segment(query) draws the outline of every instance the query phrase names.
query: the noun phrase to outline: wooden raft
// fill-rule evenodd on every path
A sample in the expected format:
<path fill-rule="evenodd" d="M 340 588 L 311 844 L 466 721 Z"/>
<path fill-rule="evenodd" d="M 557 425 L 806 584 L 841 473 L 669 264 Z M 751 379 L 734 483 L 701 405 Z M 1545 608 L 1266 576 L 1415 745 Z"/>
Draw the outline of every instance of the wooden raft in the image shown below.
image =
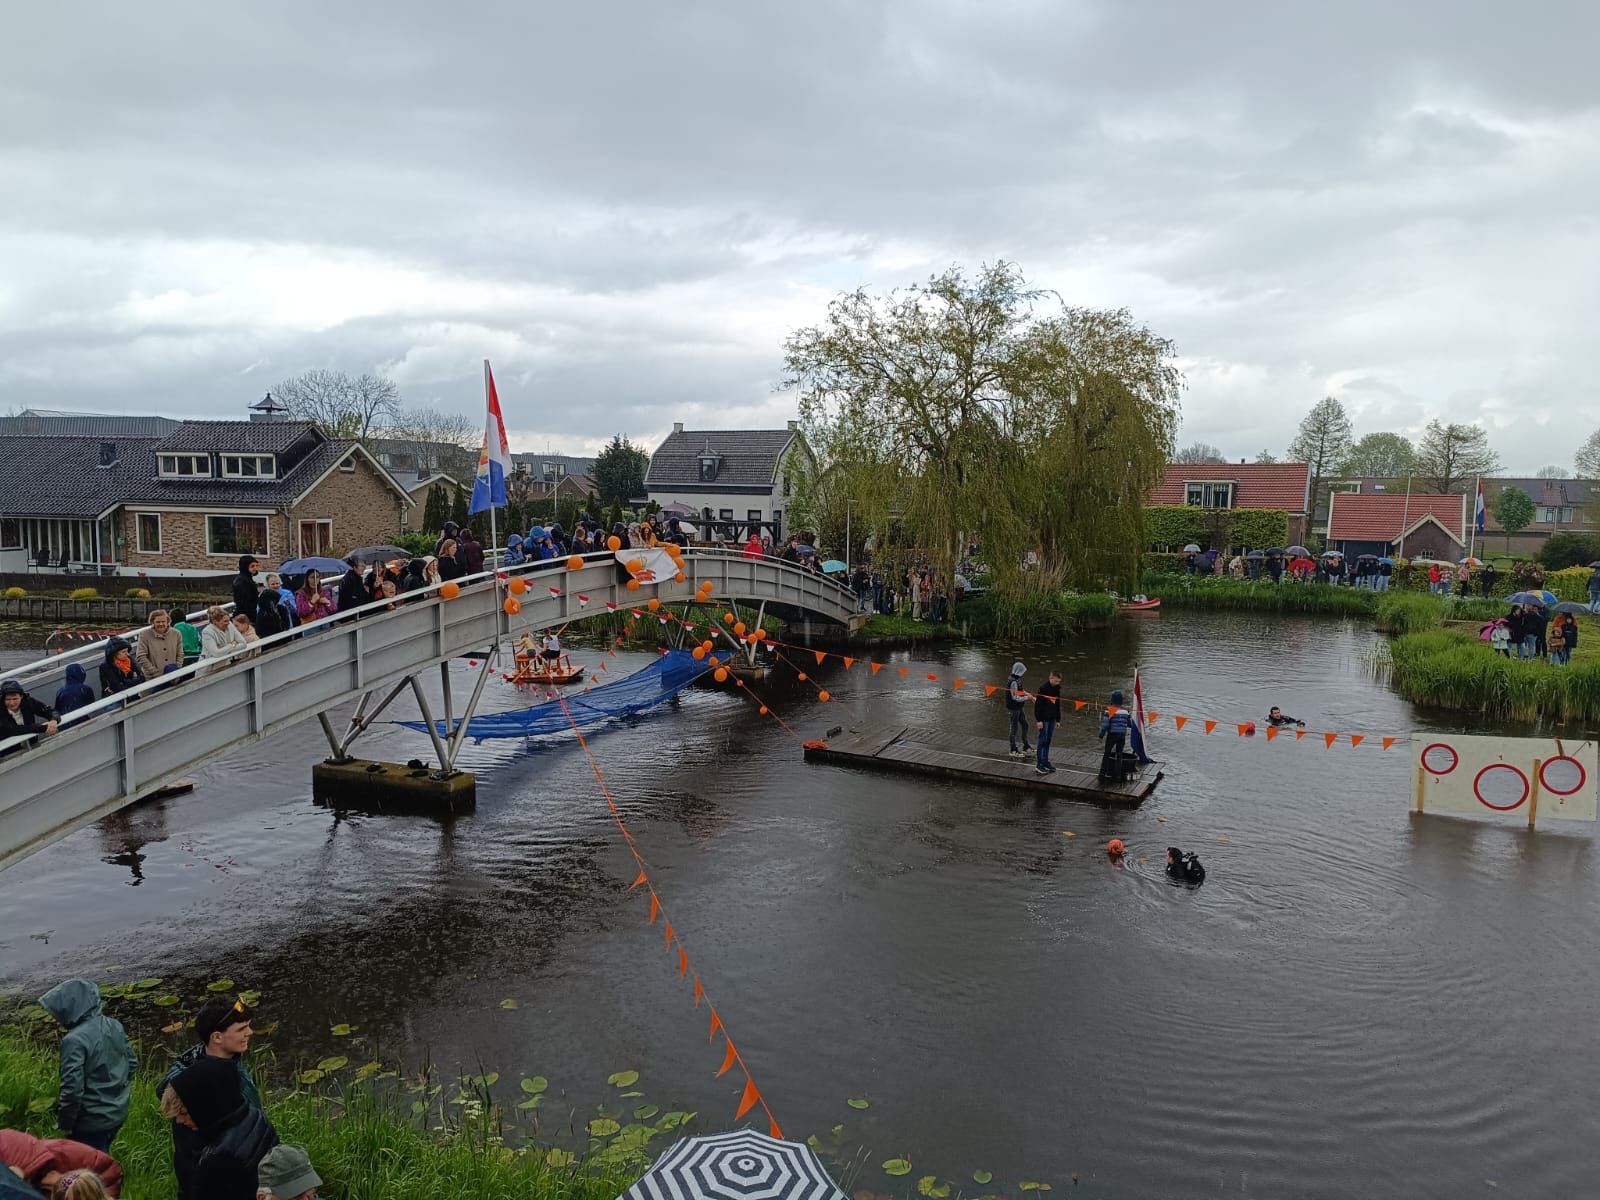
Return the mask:
<path fill-rule="evenodd" d="M 1103 782 L 1097 777 L 1100 763 L 1099 743 L 1090 751 L 1065 745 L 1059 738 L 1051 747 L 1055 774 L 1038 775 L 1032 753 L 1025 759 L 1011 759 L 1006 740 L 894 725 L 853 727 L 827 739 L 825 745 L 806 747 L 805 760 L 907 773 L 923 774 L 1007 788 L 1017 788 L 1122 806 L 1139 806 L 1163 776 L 1161 762 L 1146 763 L 1135 775 L 1121 783 Z"/>

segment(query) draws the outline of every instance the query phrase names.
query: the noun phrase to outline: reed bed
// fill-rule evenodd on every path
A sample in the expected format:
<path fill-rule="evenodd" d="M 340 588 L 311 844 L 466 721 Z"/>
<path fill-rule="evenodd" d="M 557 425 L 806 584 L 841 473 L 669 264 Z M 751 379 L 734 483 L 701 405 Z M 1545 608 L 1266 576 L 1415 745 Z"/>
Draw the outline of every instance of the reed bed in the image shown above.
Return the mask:
<path fill-rule="evenodd" d="M 1477 712 L 1488 716 L 1521 721 L 1544 717 L 1583 723 L 1600 722 L 1600 659 L 1591 640 L 1600 633 L 1593 622 L 1585 621 L 1577 654 L 1568 666 L 1552 666 L 1542 660 L 1521 660 L 1498 655 L 1474 635 L 1450 631 L 1431 631 L 1406 634 L 1394 640 L 1388 648 L 1389 681 L 1399 694 L 1415 703 L 1431 707 Z"/>

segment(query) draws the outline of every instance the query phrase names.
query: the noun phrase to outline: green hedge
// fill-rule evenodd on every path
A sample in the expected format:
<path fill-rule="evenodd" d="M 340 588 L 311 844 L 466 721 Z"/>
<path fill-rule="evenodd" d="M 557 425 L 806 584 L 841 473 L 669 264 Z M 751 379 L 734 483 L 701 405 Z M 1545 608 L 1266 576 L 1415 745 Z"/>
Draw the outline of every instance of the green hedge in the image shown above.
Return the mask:
<path fill-rule="evenodd" d="M 1193 506 L 1151 505 L 1144 509 L 1147 545 L 1177 548 L 1192 543 L 1209 547 L 1211 526 L 1207 514 L 1216 512 Z M 1288 534 L 1288 514 L 1282 510 L 1240 508 L 1227 511 L 1226 536 L 1227 545 L 1260 548 L 1285 544 Z"/>

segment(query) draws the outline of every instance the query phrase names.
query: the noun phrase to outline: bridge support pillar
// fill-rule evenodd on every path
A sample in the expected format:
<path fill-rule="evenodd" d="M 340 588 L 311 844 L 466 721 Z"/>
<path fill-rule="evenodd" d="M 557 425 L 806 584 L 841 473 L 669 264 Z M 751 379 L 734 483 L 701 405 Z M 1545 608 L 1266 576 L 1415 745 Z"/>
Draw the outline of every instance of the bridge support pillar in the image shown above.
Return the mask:
<path fill-rule="evenodd" d="M 412 768 L 402 764 L 350 758 L 342 761 L 328 760 L 313 765 L 313 800 L 321 806 L 375 811 L 452 813 L 470 810 L 475 804 L 475 775 L 464 772 L 438 773 L 426 767 Z"/>

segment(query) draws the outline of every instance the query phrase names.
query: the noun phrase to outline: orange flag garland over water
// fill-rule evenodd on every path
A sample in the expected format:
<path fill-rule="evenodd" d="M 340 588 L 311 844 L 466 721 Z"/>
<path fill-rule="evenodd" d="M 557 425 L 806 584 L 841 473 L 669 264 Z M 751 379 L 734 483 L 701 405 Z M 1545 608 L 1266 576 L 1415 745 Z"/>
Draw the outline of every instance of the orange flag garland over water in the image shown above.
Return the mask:
<path fill-rule="evenodd" d="M 1325 745 L 1327 748 L 1331 748 L 1338 737 L 1337 733 L 1324 733 Z"/>
<path fill-rule="evenodd" d="M 760 1099 L 760 1094 L 753 1081 L 747 1077 L 747 1081 L 741 1101 L 735 1116 L 735 1120 L 742 1119 Z"/>
<path fill-rule="evenodd" d="M 1217 726 L 1218 722 L 1214 720 L 1206 720 L 1204 724 L 1205 732 L 1209 736 Z"/>
<path fill-rule="evenodd" d="M 735 1047 L 731 1040 L 727 1040 L 724 1059 L 715 1076 L 720 1077 L 728 1072 L 736 1062 L 738 1057 Z"/>

